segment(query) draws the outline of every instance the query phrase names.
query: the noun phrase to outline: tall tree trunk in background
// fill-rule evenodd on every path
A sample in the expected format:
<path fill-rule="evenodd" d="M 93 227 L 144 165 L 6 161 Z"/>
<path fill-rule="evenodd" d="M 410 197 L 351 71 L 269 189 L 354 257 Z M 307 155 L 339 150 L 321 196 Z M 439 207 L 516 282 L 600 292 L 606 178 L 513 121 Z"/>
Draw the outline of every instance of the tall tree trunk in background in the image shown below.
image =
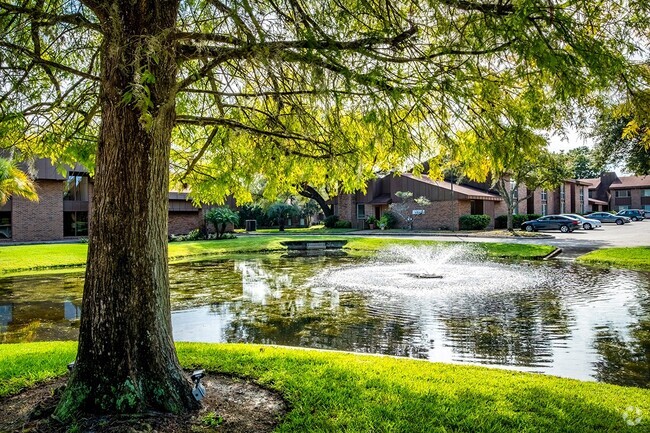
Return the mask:
<path fill-rule="evenodd" d="M 105 39 L 103 44 L 100 99 L 102 110 L 102 123 L 97 155 L 88 261 L 84 288 L 78 352 L 75 366 L 55 415 L 65 420 L 81 412 L 96 413 L 137 412 L 152 409 L 177 413 L 199 406 L 191 394 L 191 386 L 180 368 L 172 339 L 167 254 L 168 189 L 170 141 L 175 118 L 175 84 L 177 72 L 173 46 L 169 36 L 174 27 L 179 5 L 177 0 L 139 0 L 132 2 L 92 3 L 103 24 Z"/>
<path fill-rule="evenodd" d="M 513 218 L 514 210 L 518 202 L 514 199 L 513 195 L 505 181 L 501 177 L 497 182 L 495 186 L 497 190 L 505 202 L 507 210 L 507 225 L 506 227 L 508 231 L 514 231 L 513 222 Z"/>
<path fill-rule="evenodd" d="M 316 189 L 305 183 L 301 185 L 299 193 L 302 196 L 307 198 L 312 199 L 319 205 L 325 217 L 332 216 L 334 213 L 332 206 L 327 205 L 326 200 L 322 196 Z"/>

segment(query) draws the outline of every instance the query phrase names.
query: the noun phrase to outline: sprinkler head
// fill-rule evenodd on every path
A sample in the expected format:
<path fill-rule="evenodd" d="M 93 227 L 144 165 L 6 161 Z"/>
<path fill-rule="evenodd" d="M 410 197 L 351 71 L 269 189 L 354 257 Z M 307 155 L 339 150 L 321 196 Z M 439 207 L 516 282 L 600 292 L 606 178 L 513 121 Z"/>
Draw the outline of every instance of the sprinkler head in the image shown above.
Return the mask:
<path fill-rule="evenodd" d="M 205 371 L 201 369 L 202 370 L 196 370 L 192 373 L 191 378 L 194 384 L 194 388 L 192 389 L 192 393 L 195 399 L 198 401 L 202 400 L 205 395 L 205 388 L 200 382 L 203 377 L 205 377 Z"/>

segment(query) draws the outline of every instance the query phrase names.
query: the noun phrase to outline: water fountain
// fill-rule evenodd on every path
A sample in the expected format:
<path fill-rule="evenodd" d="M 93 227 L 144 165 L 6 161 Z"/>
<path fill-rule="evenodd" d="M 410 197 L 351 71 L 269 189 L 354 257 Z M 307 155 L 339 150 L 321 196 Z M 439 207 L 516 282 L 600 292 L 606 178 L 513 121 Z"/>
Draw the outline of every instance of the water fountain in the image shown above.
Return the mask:
<path fill-rule="evenodd" d="M 390 248 L 381 254 L 373 262 L 331 269 L 316 277 L 313 284 L 334 287 L 340 290 L 408 292 L 409 296 L 426 296 L 463 291 L 518 290 L 535 287 L 545 283 L 550 277 L 548 273 L 528 264 L 504 264 L 487 261 L 484 251 L 472 245 L 460 244 L 449 247 L 424 247 L 402 246 Z"/>

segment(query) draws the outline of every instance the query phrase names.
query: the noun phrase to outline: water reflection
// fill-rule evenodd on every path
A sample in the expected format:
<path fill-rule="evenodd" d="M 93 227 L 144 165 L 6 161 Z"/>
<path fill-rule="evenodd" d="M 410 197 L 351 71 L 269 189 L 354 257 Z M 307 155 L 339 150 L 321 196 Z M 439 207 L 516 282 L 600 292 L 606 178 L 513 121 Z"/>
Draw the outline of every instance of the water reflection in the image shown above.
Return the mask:
<path fill-rule="evenodd" d="M 465 274 L 433 282 L 403 283 L 403 277 L 390 276 L 382 259 L 373 262 L 347 257 L 300 257 L 258 256 L 231 260 L 218 260 L 171 266 L 171 275 L 174 338 L 181 341 L 266 343 L 408 356 L 437 361 L 478 363 L 635 386 L 650 386 L 650 274 L 618 270 L 599 271 L 568 264 L 483 264 L 478 268 L 457 263 L 447 266 Z M 77 338 L 83 280 L 78 274 L 0 280 L 0 342 L 68 339 Z M 493 281 L 497 274 L 503 277 L 491 286 L 483 283 Z M 471 282 L 465 286 L 456 284 L 463 278 Z"/>
<path fill-rule="evenodd" d="M 595 337 L 595 347 L 601 357 L 595 364 L 596 378 L 600 381 L 617 384 L 650 388 L 650 286 L 638 288 L 638 304 L 630 306 L 630 314 L 638 319 L 630 325 L 627 338 L 614 324 L 610 323 L 597 330 Z"/>

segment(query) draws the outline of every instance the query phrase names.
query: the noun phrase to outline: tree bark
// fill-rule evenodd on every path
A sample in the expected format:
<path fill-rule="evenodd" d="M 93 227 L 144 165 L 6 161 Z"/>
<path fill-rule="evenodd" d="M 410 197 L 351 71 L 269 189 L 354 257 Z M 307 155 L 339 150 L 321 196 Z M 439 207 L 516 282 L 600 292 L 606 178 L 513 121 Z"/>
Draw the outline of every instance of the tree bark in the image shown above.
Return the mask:
<path fill-rule="evenodd" d="M 334 214 L 333 207 L 327 205 L 326 200 L 322 196 L 316 189 L 305 183 L 301 185 L 301 189 L 299 192 L 300 195 L 307 198 L 312 199 L 318 203 L 325 217 L 331 216 Z"/>
<path fill-rule="evenodd" d="M 507 211 L 507 220 L 506 229 L 511 232 L 514 231 L 513 222 L 513 215 L 515 206 L 518 202 L 513 205 L 514 199 L 512 193 L 507 186 L 505 180 L 501 177 L 496 184 L 497 190 L 505 202 Z"/>
<path fill-rule="evenodd" d="M 174 26 L 179 5 L 177 0 L 140 0 L 133 2 L 111 2 L 104 10 L 100 103 L 102 108 L 102 125 L 98 144 L 88 260 L 83 298 L 78 351 L 75 366 L 55 414 L 59 419 L 68 420 L 82 413 L 104 414 L 109 413 L 139 412 L 150 409 L 178 413 L 199 406 L 191 394 L 191 386 L 179 365 L 172 338 L 167 255 L 168 191 L 170 141 L 175 118 L 175 88 L 177 69 L 174 57 L 174 48 L 168 36 Z M 123 97 L 127 91 L 134 95 L 130 103 Z M 148 73 L 155 77 L 155 81 L 145 79 Z M 148 87 L 147 93 L 136 91 Z"/>

